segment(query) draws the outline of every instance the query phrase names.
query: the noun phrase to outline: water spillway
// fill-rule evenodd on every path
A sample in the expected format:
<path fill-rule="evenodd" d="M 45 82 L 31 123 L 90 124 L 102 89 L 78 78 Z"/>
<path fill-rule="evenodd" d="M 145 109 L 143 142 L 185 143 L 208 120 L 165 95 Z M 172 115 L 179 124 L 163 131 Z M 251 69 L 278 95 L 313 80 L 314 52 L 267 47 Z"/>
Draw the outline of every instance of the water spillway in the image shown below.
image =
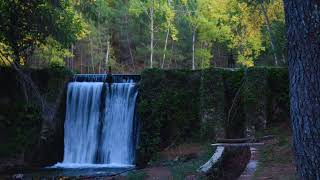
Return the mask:
<path fill-rule="evenodd" d="M 106 82 L 108 76 L 105 74 L 76 74 L 73 79 L 73 81 L 78 82 Z M 115 83 L 135 82 L 141 81 L 140 80 L 140 75 L 131 75 L 117 74 L 113 74 L 112 77 L 112 81 Z"/>
<path fill-rule="evenodd" d="M 65 125 L 64 146 L 64 155 L 63 162 L 58 164 L 58 166 L 65 167 L 98 166 L 110 166 L 112 167 L 133 166 L 135 158 L 135 147 L 137 140 L 137 123 L 135 109 L 137 95 L 138 93 L 136 83 L 138 79 L 137 75 L 130 79 L 130 76 L 112 76 L 113 83 L 105 83 L 106 75 L 76 75 L 73 82 L 68 83 L 67 101 Z"/>

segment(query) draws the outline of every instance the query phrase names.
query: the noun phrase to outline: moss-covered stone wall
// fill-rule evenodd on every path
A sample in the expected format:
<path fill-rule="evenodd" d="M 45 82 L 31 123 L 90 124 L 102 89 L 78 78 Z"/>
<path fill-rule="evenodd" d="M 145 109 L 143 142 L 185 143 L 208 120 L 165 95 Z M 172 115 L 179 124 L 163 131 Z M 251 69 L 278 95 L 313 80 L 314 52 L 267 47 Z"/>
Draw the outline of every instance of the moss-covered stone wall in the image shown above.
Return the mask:
<path fill-rule="evenodd" d="M 138 163 L 145 163 L 158 151 L 173 144 L 178 144 L 182 142 L 195 141 L 207 141 L 214 142 L 216 138 L 238 138 L 246 136 L 250 132 L 262 129 L 270 124 L 288 120 L 289 114 L 288 77 L 287 69 L 283 68 L 260 68 L 238 69 L 227 69 L 213 68 L 199 71 L 181 70 L 169 70 L 149 69 L 144 71 L 141 76 L 141 80 L 139 90 L 140 96 L 138 106 L 138 112 L 140 113 L 141 125 L 140 143 L 138 149 Z"/>
<path fill-rule="evenodd" d="M 268 70 L 265 68 L 251 68 L 245 71 L 244 80 L 244 87 L 242 92 L 243 102 L 246 122 L 248 126 L 248 130 L 252 130 L 254 134 L 254 130 L 261 130 L 266 128 L 267 122 L 267 99 L 269 95 L 270 91 L 268 84 L 268 80 L 267 76 Z"/>
<path fill-rule="evenodd" d="M 217 137 L 224 137 L 224 129 L 222 128 L 224 123 L 225 111 L 224 109 L 225 105 L 225 99 L 224 92 L 225 90 L 223 76 L 223 70 L 219 69 L 207 69 L 202 71 L 201 70 L 200 85 L 200 90 L 198 95 L 200 96 L 200 105 L 199 109 L 200 112 L 199 117 L 201 121 L 201 128 L 200 132 L 202 140 L 213 139 Z"/>
<path fill-rule="evenodd" d="M 138 108 L 141 119 L 141 128 L 138 159 L 138 162 L 146 163 L 151 157 L 153 153 L 174 143 L 182 142 L 183 141 L 199 139 L 198 131 L 193 130 L 196 129 L 200 129 L 199 116 L 199 105 L 200 99 L 199 94 L 200 80 L 200 72 L 196 71 L 192 73 L 183 70 L 165 71 L 154 69 L 144 70 L 141 76 L 141 81 L 139 89 L 140 99 L 138 104 Z"/>
<path fill-rule="evenodd" d="M 20 82 L 19 77 L 14 70 L 8 67 L 0 67 L 0 143 L 0 159 L 9 158 L 17 159 L 19 161 L 26 161 L 34 163 L 49 164 L 62 158 L 63 150 L 63 127 L 65 112 L 65 96 L 66 84 L 72 75 L 70 72 L 62 68 L 55 68 L 36 70 L 32 70 L 28 69 L 24 70 L 32 79 L 39 88 L 42 94 L 49 103 L 51 105 L 58 102 L 57 111 L 54 120 L 54 127 L 49 127 L 48 135 L 45 135 L 47 139 L 41 142 L 40 131 L 45 127 L 41 118 L 40 110 L 37 104 L 32 101 L 31 94 L 26 92 L 28 85 L 23 86 Z"/>

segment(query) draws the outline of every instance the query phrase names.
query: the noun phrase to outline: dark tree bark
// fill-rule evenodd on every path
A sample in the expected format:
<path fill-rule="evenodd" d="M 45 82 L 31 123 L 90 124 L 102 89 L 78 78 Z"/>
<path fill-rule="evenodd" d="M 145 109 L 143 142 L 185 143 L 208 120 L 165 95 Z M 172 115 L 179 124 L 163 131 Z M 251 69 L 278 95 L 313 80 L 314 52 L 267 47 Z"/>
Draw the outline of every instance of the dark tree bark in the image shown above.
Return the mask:
<path fill-rule="evenodd" d="M 291 106 L 290 110 L 293 130 L 293 136 L 296 165 L 300 179 L 311 180 L 320 180 L 320 0 L 284 0 L 286 19 L 288 46 L 288 52 L 290 84 L 290 94 Z"/>
<path fill-rule="evenodd" d="M 233 53 L 232 49 L 228 57 L 228 68 L 234 68 L 236 63 L 235 60 Z"/>

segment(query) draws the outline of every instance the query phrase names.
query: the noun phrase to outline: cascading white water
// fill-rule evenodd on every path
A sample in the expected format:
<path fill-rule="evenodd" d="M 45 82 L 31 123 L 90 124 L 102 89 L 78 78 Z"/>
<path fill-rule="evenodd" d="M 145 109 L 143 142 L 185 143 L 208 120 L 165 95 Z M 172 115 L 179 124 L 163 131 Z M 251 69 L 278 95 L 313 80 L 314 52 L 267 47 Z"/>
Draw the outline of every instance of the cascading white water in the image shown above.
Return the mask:
<path fill-rule="evenodd" d="M 70 82 L 68 86 L 66 115 L 65 124 L 64 149 L 64 158 L 62 163 L 59 163 L 55 166 L 62 167 L 105 166 L 117 167 L 133 165 L 135 152 L 135 105 L 138 92 L 135 83 L 114 83 L 110 84 L 99 82 Z"/>
<path fill-rule="evenodd" d="M 77 82 L 73 82 L 68 85 L 67 103 L 65 124 L 64 147 L 64 158 L 63 163 L 75 163 L 79 164 L 84 163 L 90 164 L 91 163 L 95 163 L 96 159 L 96 154 L 98 146 L 98 136 L 99 120 L 100 114 L 99 109 L 101 102 L 101 95 L 102 91 L 103 83 L 99 83 L 95 82 L 93 83 L 83 82 L 81 83 Z"/>
<path fill-rule="evenodd" d="M 102 137 L 103 140 L 101 148 L 102 150 L 102 161 L 106 163 L 117 164 L 133 164 L 134 158 L 134 150 L 133 148 L 135 143 L 132 136 L 133 132 L 134 108 L 137 95 L 137 91 L 135 85 L 132 83 L 115 83 L 117 84 L 112 84 L 110 90 L 108 87 L 106 100 L 107 104 L 105 114 L 105 125 L 103 126 Z"/>

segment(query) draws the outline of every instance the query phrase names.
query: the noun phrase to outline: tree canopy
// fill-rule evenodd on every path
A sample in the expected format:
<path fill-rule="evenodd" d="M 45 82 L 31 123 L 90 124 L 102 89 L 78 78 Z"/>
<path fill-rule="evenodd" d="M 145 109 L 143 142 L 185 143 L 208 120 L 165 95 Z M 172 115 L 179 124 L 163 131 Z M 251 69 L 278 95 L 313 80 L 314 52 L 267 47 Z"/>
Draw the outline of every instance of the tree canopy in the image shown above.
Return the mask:
<path fill-rule="evenodd" d="M 281 0 L 263 0 L 259 1 L 243 0 L 165 0 L 158 1 L 152 0 L 78 0 L 56 1 L 41 0 L 37 1 L 8 0 L 0 2 L 1 15 L 0 36 L 0 48 L 2 53 L 18 62 L 35 67 L 40 67 L 52 64 L 65 65 L 74 70 L 84 73 L 104 73 L 107 66 L 111 65 L 115 71 L 138 72 L 146 67 L 199 69 L 212 66 L 225 67 L 234 64 L 238 66 L 271 65 L 286 65 L 284 29 L 284 15 L 283 4 Z"/>
<path fill-rule="evenodd" d="M 11 49 L 5 53 L 12 54 L 12 58 L 18 63 L 21 61 L 25 61 L 31 56 L 35 49 L 41 45 L 49 44 L 46 39 L 50 38 L 58 42 L 63 47 L 68 47 L 70 44 L 75 42 L 86 35 L 85 23 L 79 14 L 74 9 L 71 3 L 67 1 L 51 1 L 41 0 L 37 1 L 10 0 L 6 1 L 1 1 L 0 4 L 1 13 L 0 18 L 1 23 L 0 26 L 0 42 Z"/>

